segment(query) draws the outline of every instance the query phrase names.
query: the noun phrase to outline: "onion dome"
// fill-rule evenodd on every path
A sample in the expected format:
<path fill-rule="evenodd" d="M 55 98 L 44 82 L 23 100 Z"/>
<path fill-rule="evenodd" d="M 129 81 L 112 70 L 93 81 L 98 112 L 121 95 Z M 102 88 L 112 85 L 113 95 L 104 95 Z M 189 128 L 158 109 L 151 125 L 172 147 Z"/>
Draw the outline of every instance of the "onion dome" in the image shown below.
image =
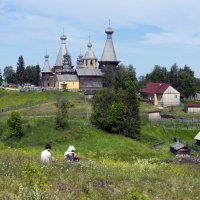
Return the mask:
<path fill-rule="evenodd" d="M 114 33 L 113 29 L 109 26 L 110 27 L 106 28 L 105 33 L 108 34 L 113 34 Z"/>
<path fill-rule="evenodd" d="M 42 73 L 48 72 L 52 72 L 49 64 L 49 60 L 47 59 L 49 59 L 49 55 L 46 53 L 45 57 L 44 55 L 45 60 L 44 65 L 42 71 Z"/>
<path fill-rule="evenodd" d="M 86 53 L 85 54 L 84 59 L 96 59 L 94 52 L 92 50 L 92 44 L 90 41 L 87 45 L 88 49 Z"/>

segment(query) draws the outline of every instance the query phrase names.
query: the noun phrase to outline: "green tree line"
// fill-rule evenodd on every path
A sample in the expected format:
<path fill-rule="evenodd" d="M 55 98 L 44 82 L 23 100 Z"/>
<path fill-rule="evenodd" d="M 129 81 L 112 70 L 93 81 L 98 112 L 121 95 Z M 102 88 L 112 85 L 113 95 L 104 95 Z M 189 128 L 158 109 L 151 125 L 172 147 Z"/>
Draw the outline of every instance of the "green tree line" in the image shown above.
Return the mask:
<path fill-rule="evenodd" d="M 37 86 L 40 85 L 40 66 L 38 65 L 32 65 L 25 67 L 25 63 L 23 57 L 24 56 L 19 56 L 17 64 L 17 68 L 16 71 L 14 70 L 12 66 L 7 66 L 4 68 L 3 75 L 4 78 L 7 83 L 21 84 L 25 83 L 29 83 Z M 1 71 L 0 72 L 0 81 L 2 76 Z"/>

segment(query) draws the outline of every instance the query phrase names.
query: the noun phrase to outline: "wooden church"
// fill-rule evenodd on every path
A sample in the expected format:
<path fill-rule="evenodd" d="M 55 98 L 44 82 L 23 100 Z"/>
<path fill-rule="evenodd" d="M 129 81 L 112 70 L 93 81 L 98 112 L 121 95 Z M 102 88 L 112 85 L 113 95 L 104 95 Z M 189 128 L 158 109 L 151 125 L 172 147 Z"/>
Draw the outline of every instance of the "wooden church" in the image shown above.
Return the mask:
<path fill-rule="evenodd" d="M 106 65 L 112 66 L 114 69 L 119 64 L 116 55 L 112 39 L 112 34 L 114 33 L 113 29 L 109 26 L 105 31 L 107 37 L 101 59 L 99 62 L 92 49 L 92 44 L 90 41 L 87 45 L 87 50 L 84 56 L 80 53 L 77 59 L 76 68 L 72 65 L 71 57 L 67 49 L 66 45 L 66 41 L 67 37 L 63 34 L 60 38 L 61 42 L 60 47 L 55 64 L 51 69 L 49 62 L 49 57 L 47 54 L 44 56 L 45 60 L 43 69 L 42 70 L 42 86 L 45 88 L 50 88 L 63 89 L 75 91 L 81 90 L 82 91 L 96 91 L 102 87 L 101 78 L 103 74 L 103 71 Z"/>

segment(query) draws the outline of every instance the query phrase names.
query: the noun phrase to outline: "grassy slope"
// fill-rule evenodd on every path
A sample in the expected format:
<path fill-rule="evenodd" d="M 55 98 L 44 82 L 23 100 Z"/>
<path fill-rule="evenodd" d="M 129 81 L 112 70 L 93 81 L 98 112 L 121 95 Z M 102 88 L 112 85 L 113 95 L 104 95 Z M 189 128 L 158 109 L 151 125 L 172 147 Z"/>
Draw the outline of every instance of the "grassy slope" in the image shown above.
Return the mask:
<path fill-rule="evenodd" d="M 84 119 L 76 119 L 70 120 L 70 127 L 63 131 L 54 129 L 54 118 L 32 118 L 28 119 L 25 119 L 25 124 L 29 124 L 28 128 L 26 128 L 26 134 L 21 140 L 16 142 L 12 141 L 7 141 L 7 145 L 12 147 L 25 148 L 34 148 L 37 150 L 36 154 L 39 154 L 45 143 L 51 143 L 54 147 L 53 153 L 62 159 L 62 156 L 67 147 L 72 144 L 76 146 L 78 151 L 83 157 L 91 159 L 107 158 L 112 160 L 127 161 L 133 161 L 135 157 L 142 158 L 157 158 L 164 159 L 168 157 L 169 155 L 165 148 L 162 150 L 153 150 L 149 147 L 158 142 L 164 137 L 166 141 L 169 139 L 163 135 L 158 128 L 155 128 L 154 132 L 150 131 L 152 127 L 145 127 L 142 130 L 142 139 L 140 142 L 126 138 L 122 136 L 106 134 L 106 133 L 100 130 L 95 128 L 88 125 Z M 167 141 L 167 146 L 169 143 Z"/>
<path fill-rule="evenodd" d="M 0 89 L 0 109 L 5 108 L 19 106 L 28 104 L 36 102 L 44 101 L 45 100 L 50 101 L 54 101 L 57 97 L 61 96 L 65 97 L 70 96 L 70 97 L 71 101 L 72 100 L 78 96 L 82 96 L 78 93 L 70 93 L 70 95 L 69 94 L 68 92 L 62 93 L 58 91 L 50 91 L 38 92 L 34 91 L 30 92 L 9 91 L 4 90 Z"/>
<path fill-rule="evenodd" d="M 3 143 L 0 143 L 0 191 L 1 189 L 0 199 L 25 199 L 30 195 L 36 199 L 36 196 L 41 194 L 48 199 L 136 199 L 137 196 L 142 198 L 142 194 L 146 195 L 150 199 L 199 199 L 199 166 L 189 165 L 165 164 L 162 161 L 174 156 L 169 152 L 170 139 L 165 136 L 162 129 L 156 126 L 143 125 L 141 134 L 142 136 L 140 141 L 136 141 L 120 136 L 106 134 L 102 131 L 87 125 L 85 118 L 81 118 L 73 117 L 70 121 L 70 125 L 69 129 L 62 131 L 54 130 L 54 120 L 51 116 L 50 118 L 24 118 L 26 124 L 30 124 L 25 126 L 26 134 L 21 141 L 7 141 L 5 147 Z M 26 182 L 28 178 L 24 178 L 22 172 L 27 163 L 35 166 L 40 175 L 36 175 L 33 182 L 42 177 L 47 175 L 48 181 L 52 186 L 44 186 L 42 191 L 37 195 L 31 188 L 37 189 Z M 52 154 L 56 156 L 59 160 L 57 164 L 53 166 L 40 167 L 39 158 L 40 153 L 45 143 L 50 143 L 53 145 Z M 72 144 L 77 148 L 77 153 L 81 155 L 82 160 L 80 164 L 74 165 L 67 163 L 63 163 L 63 154 L 67 147 Z M 69 97 L 74 104 L 71 113 L 77 114 L 85 110 L 85 103 L 81 94 L 70 94 Z M 47 102 L 47 106 L 34 107 L 21 110 L 23 115 L 32 114 L 55 113 L 55 108 L 49 107 Z M 173 133 L 186 139 L 191 140 L 195 133 L 188 131 L 186 137 L 181 130 L 178 132 L 172 129 Z M 153 145 L 164 140 L 165 144 L 155 149 L 149 148 Z M 6 118 L 1 118 L 5 124 Z M 59 93 L 63 96 L 69 94 Z M 140 194 L 134 194 L 136 190 Z M 28 98 L 25 93 L 24 99 Z M 55 94 L 48 95 L 55 97 Z M 9 95 L 6 96 L 9 100 Z M 7 148 L 8 146 L 13 148 Z"/>

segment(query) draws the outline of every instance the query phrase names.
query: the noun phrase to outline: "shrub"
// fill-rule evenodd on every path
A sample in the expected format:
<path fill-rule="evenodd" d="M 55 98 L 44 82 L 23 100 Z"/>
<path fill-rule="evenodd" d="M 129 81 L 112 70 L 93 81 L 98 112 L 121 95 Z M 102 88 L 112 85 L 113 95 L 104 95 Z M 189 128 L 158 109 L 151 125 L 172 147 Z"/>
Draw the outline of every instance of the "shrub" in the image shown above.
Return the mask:
<path fill-rule="evenodd" d="M 121 103 L 113 103 L 108 110 L 107 115 L 105 119 L 105 125 L 108 132 L 115 133 L 119 133 L 119 134 L 123 132 L 124 128 L 124 110 L 125 108 L 123 104 Z"/>
<path fill-rule="evenodd" d="M 92 104 L 93 112 L 91 116 L 91 123 L 96 126 L 100 128 L 105 129 L 105 124 L 107 112 L 110 107 L 112 104 L 114 95 L 111 89 L 107 88 L 103 88 L 98 91 L 97 91 L 92 100 Z"/>
<path fill-rule="evenodd" d="M 3 133 L 4 129 L 4 125 L 0 120 L 0 137 Z"/>
<path fill-rule="evenodd" d="M 24 134 L 23 132 L 22 123 L 21 116 L 19 112 L 12 112 L 9 119 L 7 121 L 8 128 L 10 136 L 11 137 L 15 137 L 20 139 Z"/>
<path fill-rule="evenodd" d="M 69 108 L 73 106 L 69 101 L 63 98 L 58 98 L 57 101 L 56 106 L 58 109 L 57 114 L 56 112 L 56 117 L 55 121 L 56 125 L 55 124 L 56 128 L 57 129 L 64 129 L 68 127 L 69 126 L 68 121 L 68 114 Z"/>
<path fill-rule="evenodd" d="M 27 164 L 23 169 L 22 173 L 25 180 L 26 186 L 31 187 L 31 188 L 39 190 L 40 192 L 44 192 L 50 188 L 51 186 L 48 182 L 48 178 L 46 174 L 43 173 L 41 166 L 36 165 L 32 164 Z"/>

